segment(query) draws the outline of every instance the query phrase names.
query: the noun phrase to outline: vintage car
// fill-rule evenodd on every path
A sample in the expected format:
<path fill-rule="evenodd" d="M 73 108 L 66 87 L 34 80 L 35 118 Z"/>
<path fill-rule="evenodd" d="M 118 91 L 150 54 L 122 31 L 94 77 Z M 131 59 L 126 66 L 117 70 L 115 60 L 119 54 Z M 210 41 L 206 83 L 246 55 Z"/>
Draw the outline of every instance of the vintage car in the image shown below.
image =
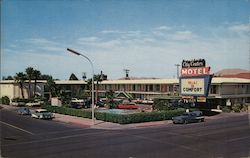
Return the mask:
<path fill-rule="evenodd" d="M 138 107 L 135 103 L 131 102 L 125 102 L 123 103 L 118 105 L 117 108 L 120 109 L 138 109 Z"/>
<path fill-rule="evenodd" d="M 35 111 L 35 112 L 31 114 L 31 117 L 41 119 L 53 119 L 54 117 L 53 113 L 50 112 L 45 109 L 38 109 L 36 110 Z"/>
<path fill-rule="evenodd" d="M 18 114 L 23 115 L 30 115 L 31 113 L 28 107 L 22 107 L 18 109 L 17 112 Z"/>
<path fill-rule="evenodd" d="M 174 124 L 184 124 L 198 122 L 204 122 L 205 119 L 203 115 L 202 117 L 202 112 L 200 111 L 195 111 L 193 112 L 187 112 L 181 115 L 182 116 L 173 117 L 172 120 Z"/>
<path fill-rule="evenodd" d="M 76 108 L 79 109 L 84 107 L 85 103 L 86 102 L 82 99 L 72 98 L 70 104 L 70 105 L 72 108 Z"/>

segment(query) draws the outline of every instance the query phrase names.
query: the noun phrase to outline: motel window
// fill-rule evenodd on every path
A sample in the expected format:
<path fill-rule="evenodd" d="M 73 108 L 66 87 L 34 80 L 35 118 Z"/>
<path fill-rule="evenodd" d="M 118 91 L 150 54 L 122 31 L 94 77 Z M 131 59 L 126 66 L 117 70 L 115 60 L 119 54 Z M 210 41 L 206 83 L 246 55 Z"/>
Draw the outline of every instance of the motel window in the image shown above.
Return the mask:
<path fill-rule="evenodd" d="M 161 84 L 161 92 L 167 92 L 167 85 L 163 84 L 162 86 Z"/>
<path fill-rule="evenodd" d="M 131 87 L 133 87 L 132 90 L 133 91 L 137 90 L 136 89 L 136 85 L 135 84 Z"/>
<path fill-rule="evenodd" d="M 153 91 L 153 85 L 149 85 L 149 91 Z"/>
<path fill-rule="evenodd" d="M 155 91 L 160 91 L 160 85 L 158 84 L 156 85 L 155 86 Z"/>
<path fill-rule="evenodd" d="M 136 91 L 140 91 L 141 89 L 141 85 L 136 85 L 135 90 Z"/>
<path fill-rule="evenodd" d="M 141 87 L 140 91 L 145 91 L 145 85 L 140 85 Z"/>
<path fill-rule="evenodd" d="M 173 85 L 169 85 L 169 92 L 173 92 Z"/>
<path fill-rule="evenodd" d="M 145 91 L 148 92 L 149 90 L 149 85 L 145 85 Z"/>
<path fill-rule="evenodd" d="M 216 87 L 216 85 L 212 85 L 210 89 L 210 93 L 213 94 L 217 94 Z"/>

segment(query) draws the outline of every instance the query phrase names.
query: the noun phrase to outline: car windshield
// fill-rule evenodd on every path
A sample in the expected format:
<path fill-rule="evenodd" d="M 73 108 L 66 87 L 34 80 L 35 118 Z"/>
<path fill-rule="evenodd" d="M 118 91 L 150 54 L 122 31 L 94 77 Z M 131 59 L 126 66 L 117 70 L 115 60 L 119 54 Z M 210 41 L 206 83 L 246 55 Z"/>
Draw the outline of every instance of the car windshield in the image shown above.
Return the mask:
<path fill-rule="evenodd" d="M 42 111 L 39 113 L 48 113 L 48 111 Z"/>
<path fill-rule="evenodd" d="M 20 108 L 19 111 L 28 111 L 28 108 Z"/>
<path fill-rule="evenodd" d="M 47 113 L 49 111 L 44 110 L 40 111 L 38 110 L 35 112 L 40 113 Z"/>

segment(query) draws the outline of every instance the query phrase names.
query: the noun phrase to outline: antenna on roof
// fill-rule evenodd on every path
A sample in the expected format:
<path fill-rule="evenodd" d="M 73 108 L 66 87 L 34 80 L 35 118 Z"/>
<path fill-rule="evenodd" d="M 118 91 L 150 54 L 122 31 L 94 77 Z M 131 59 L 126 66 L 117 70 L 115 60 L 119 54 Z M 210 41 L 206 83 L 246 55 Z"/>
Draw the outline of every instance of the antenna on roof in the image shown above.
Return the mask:
<path fill-rule="evenodd" d="M 129 71 L 131 70 L 127 69 L 123 69 L 123 72 L 124 70 L 126 77 L 125 75 L 125 79 L 129 79 Z"/>
<path fill-rule="evenodd" d="M 86 76 L 86 72 L 82 72 L 82 78 L 84 81 L 87 77 Z"/>

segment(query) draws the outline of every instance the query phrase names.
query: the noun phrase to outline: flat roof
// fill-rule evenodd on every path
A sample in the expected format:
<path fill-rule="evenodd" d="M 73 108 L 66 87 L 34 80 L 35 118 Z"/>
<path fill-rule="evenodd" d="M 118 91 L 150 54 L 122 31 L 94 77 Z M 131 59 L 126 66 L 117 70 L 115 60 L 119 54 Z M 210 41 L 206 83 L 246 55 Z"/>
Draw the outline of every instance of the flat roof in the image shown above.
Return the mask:
<path fill-rule="evenodd" d="M 136 79 L 134 80 L 106 80 L 98 83 L 101 84 L 179 84 L 179 79 Z M 212 80 L 212 84 L 220 84 L 225 83 L 232 84 L 237 83 L 250 84 L 250 79 L 238 78 L 230 78 L 218 77 L 214 77 Z M 67 85 L 73 84 L 77 85 L 78 84 L 87 84 L 87 81 L 81 80 L 56 80 L 55 83 L 61 85 L 65 84 L 63 85 L 69 84 Z M 3 84 L 10 84 L 17 83 L 13 80 L 1 80 L 0 83 Z M 37 83 L 46 83 L 46 80 L 37 80 Z M 28 81 L 24 81 L 27 83 L 28 83 Z M 32 83 L 34 82 L 33 80 Z"/>
<path fill-rule="evenodd" d="M 236 78 L 230 78 L 218 77 L 214 77 L 212 80 L 212 84 L 216 84 L 227 83 L 246 83 L 250 84 L 250 79 Z"/>
<path fill-rule="evenodd" d="M 14 80 L 0 80 L 0 83 L 7 84 L 8 84 L 19 83 Z M 47 83 L 47 81 L 45 80 L 37 80 L 37 83 Z M 25 83 L 28 83 L 30 81 L 26 80 L 25 79 Z M 31 80 L 31 83 L 34 83 L 34 80 Z"/>
<path fill-rule="evenodd" d="M 56 80 L 55 83 L 58 84 L 87 84 L 87 81 L 81 80 Z"/>
<path fill-rule="evenodd" d="M 179 82 L 179 80 L 177 79 L 138 79 L 134 80 L 106 80 L 101 82 L 101 84 L 178 84 Z"/>

